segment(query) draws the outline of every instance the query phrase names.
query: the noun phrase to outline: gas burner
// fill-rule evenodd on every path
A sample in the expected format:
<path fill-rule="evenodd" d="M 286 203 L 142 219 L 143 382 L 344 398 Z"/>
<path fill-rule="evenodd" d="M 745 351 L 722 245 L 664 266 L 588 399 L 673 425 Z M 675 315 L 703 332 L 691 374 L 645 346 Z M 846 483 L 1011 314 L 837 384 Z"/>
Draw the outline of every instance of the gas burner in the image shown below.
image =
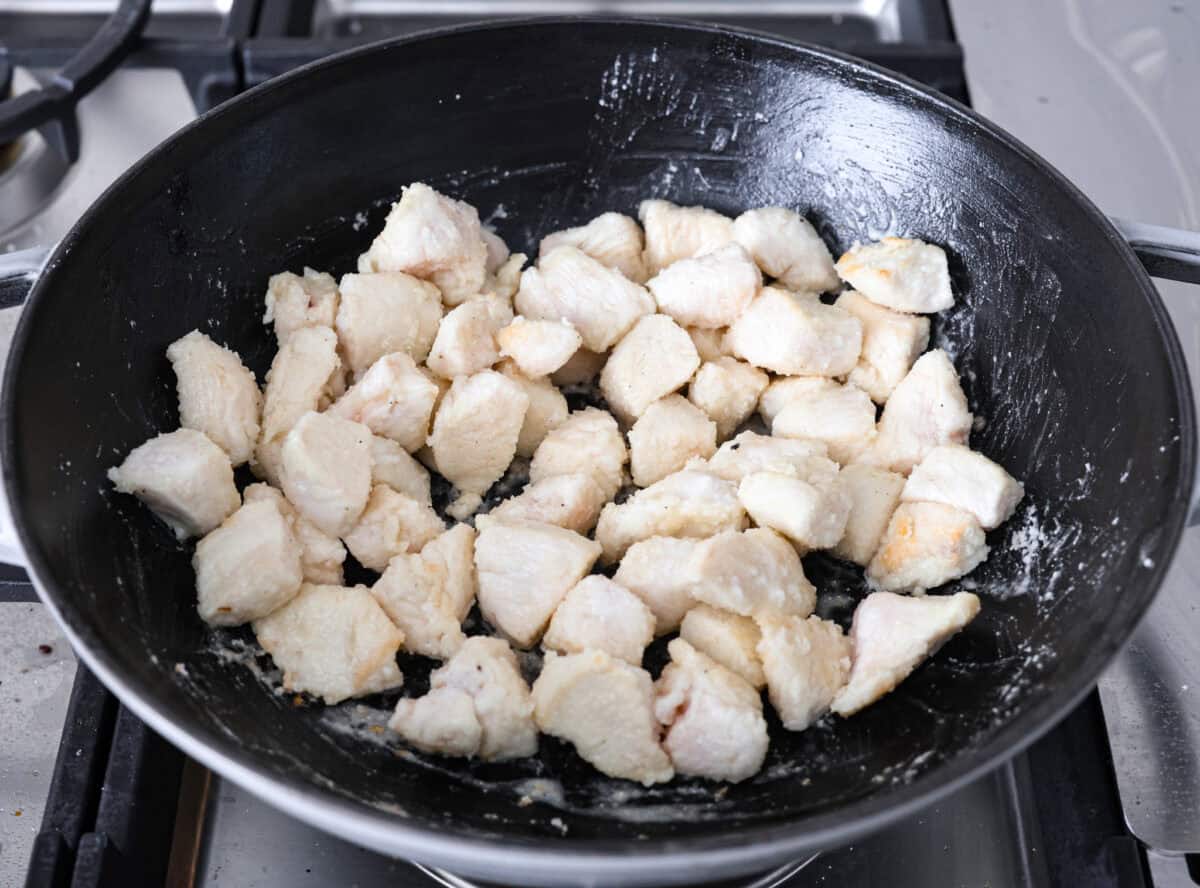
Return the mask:
<path fill-rule="evenodd" d="M 40 132 L 32 131 L 19 136 L 0 150 L 0 243 L 10 233 L 46 208 L 54 196 L 70 168 L 70 164 L 61 153 L 53 149 Z M 36 92 L 41 86 L 26 70 L 19 69 L 12 73 L 10 91 L 6 94 L 16 98 Z"/>

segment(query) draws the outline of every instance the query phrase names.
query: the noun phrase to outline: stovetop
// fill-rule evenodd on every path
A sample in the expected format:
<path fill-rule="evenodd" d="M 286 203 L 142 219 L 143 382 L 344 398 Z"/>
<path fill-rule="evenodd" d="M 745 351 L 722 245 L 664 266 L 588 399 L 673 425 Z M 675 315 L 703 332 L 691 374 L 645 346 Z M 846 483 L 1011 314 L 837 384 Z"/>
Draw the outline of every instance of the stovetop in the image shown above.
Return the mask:
<path fill-rule="evenodd" d="M 1081 99 L 1069 86 L 1072 70 L 1057 68 L 1040 83 L 1010 66 L 1025 37 L 991 38 L 1007 26 L 969 0 L 955 4 L 953 21 L 942 0 L 609 0 L 225 0 L 158 0 L 141 47 L 78 108 L 82 152 L 40 215 L 0 233 L 0 251 L 52 243 L 115 175 L 186 120 L 252 85 L 340 49 L 387 36 L 487 17 L 603 11 L 653 14 L 722 22 L 838 47 L 913 76 L 981 109 L 1037 144 Z M 302 825 L 182 756 L 121 707 L 74 658 L 19 570 L 0 567 L 0 830 L 0 888 L 11 885 L 257 885 L 462 886 L 454 877 L 374 854 Z M 1192 531 L 1155 613 L 1169 631 L 1148 626 L 1102 686 L 1105 710 L 1095 694 L 1025 754 L 914 818 L 857 843 L 732 885 L 1061 885 L 1129 886 L 1190 884 L 1200 865 L 1195 858 L 1163 856 L 1154 850 L 1195 851 L 1195 846 L 1154 842 L 1169 806 L 1144 788 L 1176 782 L 1200 793 L 1196 770 L 1167 775 L 1154 771 L 1155 755 L 1137 753 L 1157 719 L 1175 724 L 1183 763 L 1200 760 L 1200 719 L 1172 702 L 1187 691 L 1188 667 L 1179 675 L 1179 648 L 1195 648 L 1184 629 L 1200 563 L 1200 531 Z M 0 0 L 0 59 L 14 63 L 19 76 L 42 82 L 87 40 L 115 4 L 109 0 Z M 1037 39 L 1053 57 L 1056 39 L 1079 41 L 1079 0 L 1012 0 L 1012 15 L 1059 25 L 1041 28 Z M 1200 370 L 1200 312 L 1189 313 L 1177 292 L 1170 303 L 1196 370 Z M 1154 32 L 1135 39 L 1120 51 L 1140 71 L 1162 72 Z M 1042 112 L 1058 88 L 1063 102 L 1033 124 L 1013 110 L 1014 94 Z M 969 81 L 964 72 L 961 22 L 971 29 L 966 68 L 985 74 Z M 1160 222 L 1189 223 L 1121 206 L 1125 214 Z M 1067 172 L 1088 187 L 1085 177 L 1067 164 Z"/>

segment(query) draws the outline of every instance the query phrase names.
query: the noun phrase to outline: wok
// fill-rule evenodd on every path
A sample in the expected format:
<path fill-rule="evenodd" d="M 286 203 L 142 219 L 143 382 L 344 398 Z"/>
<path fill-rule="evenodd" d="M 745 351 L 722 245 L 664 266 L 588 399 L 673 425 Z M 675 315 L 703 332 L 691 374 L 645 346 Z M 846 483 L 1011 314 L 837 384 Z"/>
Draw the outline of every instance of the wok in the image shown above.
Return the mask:
<path fill-rule="evenodd" d="M 743 873 L 839 844 L 910 813 L 997 765 L 1047 729 L 1092 686 L 1153 599 L 1185 521 L 1197 447 L 1192 398 L 1178 342 L 1149 277 L 1115 227 L 1072 185 L 1028 149 L 967 109 L 904 78 L 830 51 L 713 27 L 616 20 L 544 20 L 456 29 L 354 49 L 272 81 L 210 112 L 152 152 L 100 198 L 56 249 L 37 278 L 14 340 L 3 389 L 3 473 L 15 528 L 33 581 L 85 662 L 140 718 L 196 759 L 296 817 L 361 844 L 472 876 L 530 884 L 679 882 Z M 945 246 L 958 302 L 934 321 L 934 342 L 953 356 L 980 426 L 971 442 L 1025 482 L 1028 496 L 1014 520 L 990 535 L 993 557 L 970 577 L 945 589 L 977 588 L 983 614 L 895 692 L 860 715 L 791 734 L 772 721 L 770 754 L 761 774 L 727 790 L 693 779 L 648 789 L 601 777 L 559 742 L 543 737 L 539 757 L 498 765 L 409 754 L 383 736 L 351 729 L 379 717 L 391 698 L 332 712 L 273 693 L 248 664 L 227 662 L 240 633 L 211 634 L 196 616 L 189 552 L 134 499 L 114 494 L 103 473 L 146 437 L 177 426 L 174 381 L 163 350 L 196 326 L 238 351 L 262 379 L 274 346 L 260 319 L 266 277 L 283 269 L 351 270 L 403 185 L 418 179 L 475 204 L 513 248 L 534 252 L 539 235 L 654 196 L 728 212 L 777 203 L 805 210 L 834 251 L 893 231 Z M 859 575 L 817 555 L 805 567 L 822 592 L 821 614 L 846 622 L 864 588 Z M 1182 233 L 1174 250 L 1148 248 L 1168 271 L 1195 278 Z M 407 693 L 419 693 L 429 665 L 406 660 Z"/>

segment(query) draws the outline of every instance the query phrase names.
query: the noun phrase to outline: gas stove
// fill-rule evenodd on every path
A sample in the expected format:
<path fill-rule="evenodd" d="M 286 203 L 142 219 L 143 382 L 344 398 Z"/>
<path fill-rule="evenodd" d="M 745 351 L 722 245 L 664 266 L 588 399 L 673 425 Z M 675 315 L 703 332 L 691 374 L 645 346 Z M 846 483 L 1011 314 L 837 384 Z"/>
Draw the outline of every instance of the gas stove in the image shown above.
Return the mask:
<path fill-rule="evenodd" d="M 412 0 L 157 0 L 143 36 L 83 98 L 0 150 L 0 253 L 51 245 L 112 179 L 179 126 L 228 97 L 307 62 L 371 40 L 485 18 L 606 11 L 721 22 L 839 48 L 907 74 L 982 110 L 1027 139 L 1100 200 L 1109 181 L 1067 154 L 1073 109 L 1096 113 L 1067 70 L 1012 69 L 1024 32 L 994 39 L 1014 18 L 1043 23 L 1034 39 L 1051 59 L 1066 45 L 1084 49 L 1099 26 L 1082 15 L 1075 0 L 1013 0 L 1002 17 L 965 1 L 948 10 L 943 0 L 615 0 Z M 1200 531 L 1189 531 L 1159 602 L 1132 646 L 1079 708 L 1026 753 L 914 818 L 858 842 L 727 885 L 799 887 L 820 885 L 1171 886 L 1200 882 L 1200 787 L 1200 676 L 1194 671 L 1197 618 L 1189 601 L 1200 572 Z M 307 827 L 184 757 L 127 712 L 76 660 L 19 569 L 0 570 L 0 885 L 251 885 L 466 886 L 474 883 L 409 862 L 385 858 Z M 110 0 L 0 0 L 0 94 L 33 95 L 99 31 L 116 4 Z M 1099 54 L 1111 51 L 1158 90 L 1152 102 L 1115 74 L 1145 124 L 1170 97 L 1163 72 L 1169 40 L 1189 39 L 1200 50 L 1200 22 L 1192 12 L 1169 27 L 1174 3 L 1099 41 Z M 1177 159 L 1182 151 L 1200 159 L 1200 127 L 1184 132 L 1143 125 L 1174 163 L 1152 171 L 1182 176 L 1157 190 L 1158 205 L 1101 204 L 1123 215 L 1196 228 L 1200 169 Z M 1195 373 L 1200 371 L 1200 310 L 1179 287 L 1164 289 Z M 0 294 L 0 307 L 18 302 L 21 294 Z"/>

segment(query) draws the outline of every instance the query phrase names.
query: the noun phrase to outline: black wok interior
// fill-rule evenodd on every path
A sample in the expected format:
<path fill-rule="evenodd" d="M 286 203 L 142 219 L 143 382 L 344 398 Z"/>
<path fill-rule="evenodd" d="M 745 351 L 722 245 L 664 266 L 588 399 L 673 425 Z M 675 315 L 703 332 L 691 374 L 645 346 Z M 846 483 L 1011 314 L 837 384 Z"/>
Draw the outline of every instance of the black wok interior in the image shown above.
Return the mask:
<path fill-rule="evenodd" d="M 819 51 L 717 30 L 645 23 L 559 22 L 467 30 L 364 49 L 268 85 L 210 114 L 134 170 L 86 216 L 36 286 L 6 383 L 5 471 L 36 576 L 83 644 L 155 709 L 222 754 L 321 796 L 354 800 L 395 824 L 552 850 L 565 841 L 616 849 L 608 840 L 644 839 L 641 849 L 726 846 L 840 826 L 921 795 L 1013 750 L 1089 686 L 1149 604 L 1179 533 L 1194 453 L 1191 404 L 1175 343 L 1153 290 L 1088 202 L 1039 162 L 966 114 L 902 81 Z M 935 341 L 952 352 L 981 425 L 971 441 L 1026 483 L 1028 498 L 1012 522 L 990 535 L 995 554 L 961 588 L 975 588 L 984 600 L 982 616 L 891 696 L 858 716 L 793 735 L 773 724 L 768 763 L 757 777 L 715 795 L 715 785 L 684 779 L 649 790 L 601 777 L 560 744 L 543 737 L 540 757 L 502 765 L 414 756 L 368 732 L 361 741 L 334 727 L 321 707 L 276 694 L 248 667 L 222 659 L 195 611 L 190 554 L 137 501 L 112 493 L 104 472 L 144 439 L 178 424 L 167 344 L 195 327 L 237 350 L 262 379 L 275 346 L 261 320 L 267 276 L 308 265 L 338 274 L 350 271 L 403 185 L 419 179 L 476 205 L 512 247 L 534 253 L 541 234 L 656 196 L 730 212 L 777 203 L 806 211 L 834 251 L 892 232 L 945 245 L 959 302 L 935 322 Z M 858 574 L 816 555 L 805 566 L 824 593 L 821 612 L 845 622 L 864 589 Z M 351 718 L 369 723 L 394 697 L 369 699 Z"/>

